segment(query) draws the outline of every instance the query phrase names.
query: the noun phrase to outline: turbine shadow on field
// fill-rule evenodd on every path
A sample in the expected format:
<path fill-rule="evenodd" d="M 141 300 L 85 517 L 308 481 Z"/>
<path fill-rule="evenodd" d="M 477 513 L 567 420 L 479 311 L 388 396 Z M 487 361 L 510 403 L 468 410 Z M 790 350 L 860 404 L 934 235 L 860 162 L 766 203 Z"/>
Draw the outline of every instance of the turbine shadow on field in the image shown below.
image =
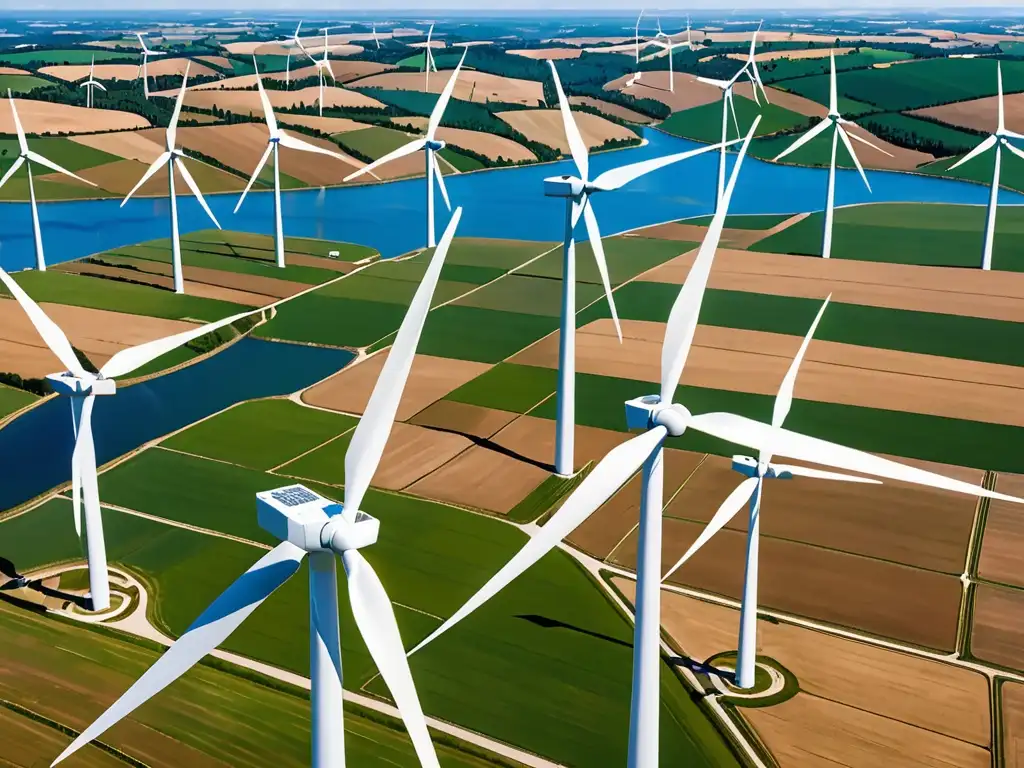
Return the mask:
<path fill-rule="evenodd" d="M 11 591 L 17 589 L 30 589 L 49 597 L 72 602 L 81 608 L 91 610 L 91 598 L 84 595 L 71 593 L 52 588 L 45 585 L 42 580 L 31 580 L 21 574 L 11 560 L 0 556 L 0 574 L 6 576 L 11 580 L 0 586 L 0 591 Z"/>
<path fill-rule="evenodd" d="M 689 670 L 695 674 L 701 674 L 711 677 L 717 677 L 722 679 L 732 685 L 736 684 L 735 674 L 732 670 L 721 669 L 709 664 L 700 662 L 687 657 L 673 657 L 668 659 L 669 665 L 675 667 L 683 667 Z"/>
<path fill-rule="evenodd" d="M 555 468 L 554 464 L 544 462 L 528 457 L 490 440 L 464 431 L 431 425 L 422 425 L 431 430 L 458 435 L 468 439 L 475 445 L 536 467 L 548 473 L 554 473 Z"/>
<path fill-rule="evenodd" d="M 634 647 L 632 643 L 604 634 L 595 632 L 570 624 L 555 619 L 533 614 L 517 615 L 516 618 L 525 620 L 545 629 L 564 629 L 626 647 L 630 648 Z"/>

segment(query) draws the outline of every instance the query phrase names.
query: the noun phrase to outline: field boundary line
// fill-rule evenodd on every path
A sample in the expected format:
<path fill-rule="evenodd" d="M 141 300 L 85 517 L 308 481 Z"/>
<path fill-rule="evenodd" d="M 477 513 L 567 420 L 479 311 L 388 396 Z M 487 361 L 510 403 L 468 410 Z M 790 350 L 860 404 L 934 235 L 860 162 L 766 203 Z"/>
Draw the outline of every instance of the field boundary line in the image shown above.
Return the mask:
<path fill-rule="evenodd" d="M 270 474 L 274 474 L 280 469 L 288 465 L 297 461 L 354 431 L 356 427 L 352 426 L 341 433 L 330 438 L 315 446 L 280 464 L 265 471 Z M 335 411 L 328 409 L 317 409 L 336 414 L 341 412 Z"/>
<path fill-rule="evenodd" d="M 178 454 L 205 461 L 209 461 L 239 468 L 246 469 L 251 469 L 250 467 L 225 460 L 201 455 L 161 445 L 155 445 L 155 449 Z"/>

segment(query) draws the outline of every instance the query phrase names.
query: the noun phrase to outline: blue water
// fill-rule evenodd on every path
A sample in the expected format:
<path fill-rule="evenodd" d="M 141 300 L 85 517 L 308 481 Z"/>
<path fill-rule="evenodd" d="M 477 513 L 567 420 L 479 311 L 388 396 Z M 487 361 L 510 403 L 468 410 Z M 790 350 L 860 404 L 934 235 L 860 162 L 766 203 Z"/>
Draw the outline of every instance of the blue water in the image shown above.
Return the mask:
<path fill-rule="evenodd" d="M 367 186 L 284 192 L 283 197 L 285 234 L 355 242 L 376 247 L 385 256 L 398 255 L 425 244 L 425 184 L 422 178 Z M 563 209 L 556 201 L 542 197 L 542 179 L 574 171 L 570 161 L 555 164 L 495 170 L 448 177 L 447 185 L 453 204 L 465 207 L 459 235 L 557 241 L 562 235 Z M 55 263 L 146 240 L 168 236 L 168 199 L 132 199 L 122 208 L 117 200 L 52 202 L 39 206 L 47 262 Z M 717 153 L 712 152 L 651 174 L 620 191 L 596 196 L 595 207 L 604 234 L 711 212 L 716 185 Z M 794 213 L 820 210 L 824 203 L 827 170 L 786 166 L 747 159 L 730 210 L 734 213 Z M 836 205 L 870 202 L 928 202 L 986 204 L 988 188 L 967 182 L 883 171 L 868 171 L 874 194 L 868 192 L 854 170 L 840 170 L 837 177 Z M 17 270 L 34 264 L 29 210 L 26 203 L 0 204 L 0 266 Z M 210 195 L 207 199 L 222 226 L 229 229 L 269 234 L 272 220 L 272 196 L 265 192 L 251 194 L 239 214 L 233 214 L 237 194 Z M 593 175 L 619 165 L 694 148 L 700 145 L 647 128 L 648 145 L 591 157 Z M 212 226 L 194 198 L 179 198 L 181 232 L 185 233 Z M 1002 203 L 1024 204 L 1024 195 L 1003 190 L 1000 199 Z M 443 228 L 448 215 L 438 198 L 438 226 Z M 287 151 L 282 162 L 287 172 Z"/>
<path fill-rule="evenodd" d="M 243 400 L 290 393 L 306 387 L 338 371 L 354 357 L 347 351 L 264 341 L 246 338 L 199 364 L 119 390 L 114 397 L 97 397 L 93 421 L 98 461 L 102 464 L 151 440 L 178 429 Z M 70 480 L 70 462 L 73 440 L 70 406 L 67 398 L 55 398 L 31 410 L 0 430 L 0 510 L 12 507 Z"/>

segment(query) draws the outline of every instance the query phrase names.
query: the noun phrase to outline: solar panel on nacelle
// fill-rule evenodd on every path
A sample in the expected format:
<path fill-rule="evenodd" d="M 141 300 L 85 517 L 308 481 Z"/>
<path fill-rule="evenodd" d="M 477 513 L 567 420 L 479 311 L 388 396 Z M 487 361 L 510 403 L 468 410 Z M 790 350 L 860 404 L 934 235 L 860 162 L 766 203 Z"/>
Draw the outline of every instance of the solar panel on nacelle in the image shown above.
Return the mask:
<path fill-rule="evenodd" d="M 303 486 L 299 485 L 274 491 L 271 494 L 274 499 L 288 507 L 292 507 L 317 501 L 321 498 Z"/>

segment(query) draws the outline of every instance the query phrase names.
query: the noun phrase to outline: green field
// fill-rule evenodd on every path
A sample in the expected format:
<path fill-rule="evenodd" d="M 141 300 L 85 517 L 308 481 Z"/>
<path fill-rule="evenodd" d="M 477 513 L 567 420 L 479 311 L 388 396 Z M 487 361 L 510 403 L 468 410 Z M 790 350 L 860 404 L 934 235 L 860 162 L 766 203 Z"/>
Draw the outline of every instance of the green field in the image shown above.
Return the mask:
<path fill-rule="evenodd" d="M 435 64 L 439 70 L 451 69 L 458 65 L 462 57 L 462 53 L 444 53 L 442 52 L 433 54 L 433 59 Z M 414 55 L 407 57 L 397 62 L 398 67 L 403 68 L 411 68 L 422 70 L 424 66 L 425 59 L 425 55 L 422 51 Z M 431 77 L 445 77 L 443 71 L 435 73 L 431 72 Z"/>
<path fill-rule="evenodd" d="M 959 160 L 959 157 L 945 158 L 919 168 L 919 172 L 973 181 L 987 186 L 991 186 L 994 168 L 994 152 L 990 150 L 983 155 L 952 171 L 947 170 Z M 1024 191 L 1024 161 L 1007 151 L 1001 151 L 1000 186 L 1019 191 Z"/>
<path fill-rule="evenodd" d="M 677 136 L 703 142 L 712 143 L 721 141 L 722 105 L 720 100 L 674 113 L 659 125 L 660 129 Z M 734 102 L 741 135 L 745 135 L 756 116 L 760 115 L 762 119 L 755 134 L 760 137 L 809 125 L 811 118 L 773 104 L 763 104 L 759 106 L 752 100 L 741 96 L 734 96 Z M 735 128 L 730 114 L 728 126 L 728 138 L 735 138 Z"/>
<path fill-rule="evenodd" d="M 0 384 L 0 420 L 37 400 L 37 396 L 26 391 L 12 387 Z"/>
<path fill-rule="evenodd" d="M 93 48 L 83 48 L 79 49 L 33 50 L 0 54 L 0 62 L 20 66 L 24 66 L 31 62 L 41 62 L 47 65 L 72 64 L 89 64 L 94 58 L 98 62 L 104 62 L 122 59 L 131 59 L 133 64 L 137 58 L 136 54 Z"/>
<path fill-rule="evenodd" d="M 446 396 L 446 400 L 521 413 L 529 412 L 553 393 L 557 386 L 557 371 L 550 369 L 507 363 L 500 363 Z"/>
<path fill-rule="evenodd" d="M 976 267 L 980 265 L 986 209 L 981 206 L 922 204 L 880 204 L 841 208 L 836 211 L 833 232 L 832 258 L 939 266 Z M 993 250 L 993 269 L 1024 272 L 1024 208 L 1005 206 L 999 210 Z M 820 211 L 778 233 L 758 242 L 754 248 L 762 252 L 820 255 L 823 215 Z"/>
<path fill-rule="evenodd" d="M 829 73 L 830 63 L 828 56 L 818 58 L 778 59 L 757 64 L 759 71 L 764 82 L 771 83 L 787 79 Z M 861 48 L 851 53 L 835 56 L 836 71 L 841 72 L 853 69 L 863 69 L 872 67 L 876 64 L 912 59 L 912 54 L 896 51 L 867 48 Z"/>
<path fill-rule="evenodd" d="M 7 74 L 9 75 L 0 75 L 0 92 L 5 93 L 9 90 L 15 93 L 29 93 L 37 89 L 52 86 L 54 83 L 43 78 L 31 75 Z"/>
<path fill-rule="evenodd" d="M 371 127 L 343 133 L 338 135 L 337 139 L 343 148 L 371 158 L 375 160 L 411 141 L 410 135 L 394 129 L 383 127 Z"/>
<path fill-rule="evenodd" d="M 826 106 L 829 102 L 830 77 L 826 75 L 817 75 L 776 82 L 772 86 L 803 96 Z M 844 117 L 851 119 L 857 116 L 883 110 L 869 102 L 860 101 L 850 97 L 843 88 L 844 80 L 857 72 L 845 74 L 838 78 L 839 110 Z M 892 71 L 891 69 L 874 71 L 885 73 Z"/>
<path fill-rule="evenodd" d="M 626 235 L 602 239 L 602 243 L 607 261 L 610 283 L 618 285 L 691 249 L 698 244 L 681 241 L 669 241 L 635 235 Z M 561 247 L 553 249 L 541 258 L 516 272 L 520 274 L 561 280 L 563 255 Z M 589 241 L 583 239 L 580 233 L 576 248 L 576 260 L 577 282 L 600 284 L 600 277 Z"/>
<path fill-rule="evenodd" d="M 799 149 L 783 158 L 780 163 L 807 166 L 829 166 L 831 157 L 832 132 L 830 128 Z M 749 154 L 760 159 L 773 160 L 798 140 L 800 133 L 791 135 L 770 136 L 753 140 L 749 149 Z M 855 164 L 840 140 L 837 146 L 836 165 L 842 168 L 854 168 Z M 872 156 L 883 157 L 873 149 L 857 144 L 854 148 L 863 164 Z M 822 194 L 824 198 L 824 182 L 822 182 Z"/>
<path fill-rule="evenodd" d="M 924 146 L 921 151 L 927 151 L 936 156 L 961 155 L 970 151 L 983 137 L 954 127 L 935 123 L 899 113 L 881 113 L 860 117 L 856 122 L 867 130 L 882 138 L 890 140 L 896 139 L 895 143 L 904 145 L 908 139 L 915 142 L 926 141 L 937 146 Z"/>
<path fill-rule="evenodd" d="M 770 229 L 793 217 L 789 214 L 769 214 L 765 215 L 727 215 L 724 225 L 726 229 L 757 230 L 761 231 Z M 712 216 L 702 216 L 694 218 L 681 220 L 680 223 L 701 226 L 709 226 L 713 218 Z"/>

